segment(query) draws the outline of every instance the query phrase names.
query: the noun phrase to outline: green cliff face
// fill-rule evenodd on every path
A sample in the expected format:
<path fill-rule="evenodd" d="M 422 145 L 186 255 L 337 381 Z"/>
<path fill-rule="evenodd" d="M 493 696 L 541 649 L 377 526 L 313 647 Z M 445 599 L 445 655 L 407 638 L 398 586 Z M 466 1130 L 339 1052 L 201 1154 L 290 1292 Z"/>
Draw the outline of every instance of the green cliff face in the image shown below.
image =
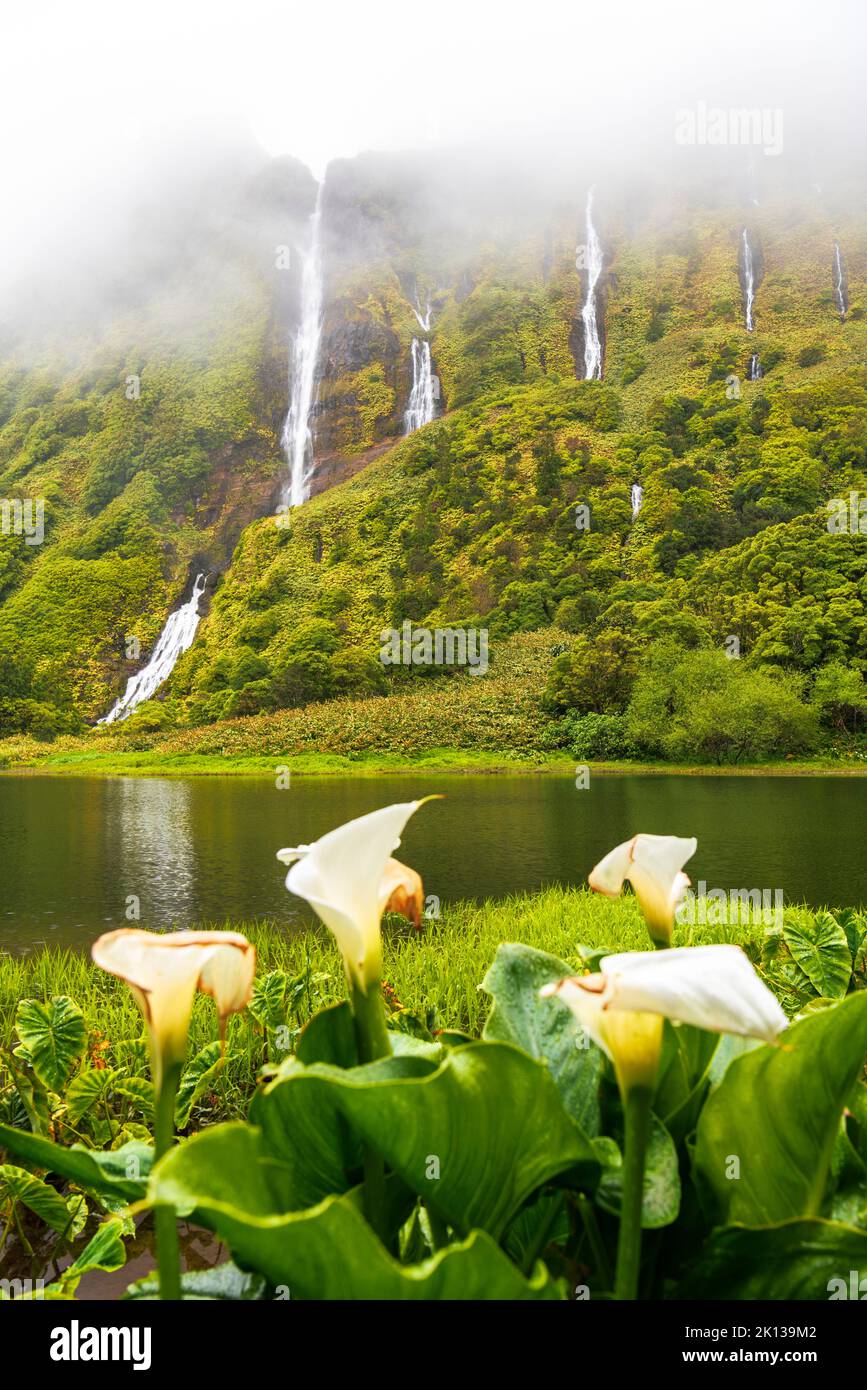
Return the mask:
<path fill-rule="evenodd" d="M 760 206 L 686 190 L 663 205 L 649 193 L 597 195 L 597 224 L 603 245 L 604 381 L 583 382 L 580 312 L 585 281 L 575 262 L 583 225 L 583 190 L 556 188 L 530 207 L 497 184 L 455 197 L 458 173 L 439 166 L 429 178 L 405 161 L 371 157 L 330 167 L 324 201 L 325 289 L 313 498 L 290 514 L 274 515 L 284 467 L 279 440 L 287 394 L 287 341 L 298 312 L 298 266 L 277 270 L 276 247 L 304 243 L 315 185 L 299 166 L 256 169 L 234 187 L 198 245 L 96 336 L 12 345 L 0 369 L 0 497 L 45 497 L 45 543 L 29 546 L 21 535 L 0 536 L 0 733 L 73 731 L 103 713 L 139 664 L 124 653 L 131 634 L 145 655 L 198 568 L 211 572 L 206 618 L 155 704 L 133 717 L 138 730 L 245 716 L 346 696 L 370 698 L 454 678 L 423 667 L 384 667 L 379 658 L 383 630 L 402 626 L 486 628 L 494 665 L 515 635 L 549 628 L 560 636 L 541 651 L 537 697 L 551 717 L 607 708 L 604 690 L 588 704 L 574 670 L 611 652 L 631 671 L 650 648 L 717 649 L 736 637 L 744 669 L 792 677 L 804 699 L 825 668 L 865 668 L 865 540 L 849 526 L 829 530 L 828 501 L 867 491 L 867 210 L 846 197 L 846 212 L 778 190 Z M 432 364 L 441 384 L 439 419 L 403 439 L 417 309 L 430 304 Z M 738 260 L 742 227 L 748 226 L 758 269 L 754 332 L 746 333 Z M 845 255 L 849 312 L 841 322 L 831 281 L 834 241 Z M 754 353 L 764 374 L 747 380 Z M 634 517 L 632 485 L 644 490 Z"/>

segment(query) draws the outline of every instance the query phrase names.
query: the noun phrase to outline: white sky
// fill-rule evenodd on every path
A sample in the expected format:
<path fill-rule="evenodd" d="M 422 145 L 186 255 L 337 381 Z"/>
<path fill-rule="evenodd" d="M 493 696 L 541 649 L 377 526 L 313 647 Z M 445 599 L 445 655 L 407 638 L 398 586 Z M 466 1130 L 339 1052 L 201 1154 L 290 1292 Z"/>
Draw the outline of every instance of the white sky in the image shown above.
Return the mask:
<path fill-rule="evenodd" d="M 837 101 L 857 90 L 864 63 L 863 0 L 686 0 L 498 0 L 356 0 L 352 3 L 238 0 L 6 0 L 0 26 L 0 256 L 62 224 L 63 210 L 132 177 L 138 143 L 160 129 L 228 122 L 249 129 L 270 153 L 294 153 L 320 173 L 327 159 L 368 149 L 398 149 L 484 138 L 529 138 L 550 128 L 579 127 L 594 113 L 603 130 L 640 131 L 650 109 L 666 112 L 695 100 L 776 107 L 787 101 Z"/>

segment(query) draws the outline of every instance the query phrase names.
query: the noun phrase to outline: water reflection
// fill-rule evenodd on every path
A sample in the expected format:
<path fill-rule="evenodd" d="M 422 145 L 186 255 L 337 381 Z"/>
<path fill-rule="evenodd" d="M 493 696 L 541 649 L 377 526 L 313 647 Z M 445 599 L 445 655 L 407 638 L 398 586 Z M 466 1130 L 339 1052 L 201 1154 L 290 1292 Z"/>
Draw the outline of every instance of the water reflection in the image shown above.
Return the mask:
<path fill-rule="evenodd" d="M 427 891 L 445 902 L 466 897 L 499 897 L 556 882 L 580 883 L 605 851 L 637 831 L 698 836 L 699 851 L 688 867 L 694 882 L 704 878 L 708 887 L 783 890 L 786 900 L 843 905 L 867 902 L 867 879 L 862 842 L 867 782 L 859 778 L 593 776 L 586 791 L 566 777 L 502 776 L 435 777 L 429 776 L 347 779 L 294 779 L 289 790 L 278 790 L 270 779 L 115 779 L 0 777 L 0 947 L 27 952 L 43 941 L 86 948 L 99 932 L 126 924 L 126 898 L 133 893 L 141 899 L 141 926 L 158 927 L 268 917 L 291 926 L 310 921 L 306 908 L 286 893 L 275 851 L 282 846 L 311 840 L 343 821 L 388 803 L 441 791 L 447 799 L 427 805 L 408 825 L 401 854 L 423 874 Z"/>
<path fill-rule="evenodd" d="M 113 866 L 119 907 L 125 920 L 135 920 L 129 915 L 130 899 L 134 898 L 140 909 L 140 926 L 169 925 L 179 916 L 185 924 L 197 918 L 200 908 L 197 890 L 199 875 L 196 857 L 191 802 L 191 783 L 180 781 L 123 778 L 105 784 L 102 820 L 106 867 Z"/>

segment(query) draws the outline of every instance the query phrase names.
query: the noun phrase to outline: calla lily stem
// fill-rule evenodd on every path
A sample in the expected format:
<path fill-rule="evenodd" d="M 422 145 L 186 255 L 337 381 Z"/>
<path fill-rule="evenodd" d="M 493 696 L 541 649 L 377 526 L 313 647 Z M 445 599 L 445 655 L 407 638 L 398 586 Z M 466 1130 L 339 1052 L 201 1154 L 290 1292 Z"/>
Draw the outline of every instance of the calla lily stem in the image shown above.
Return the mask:
<path fill-rule="evenodd" d="M 176 1213 L 173 1206 L 157 1205 L 154 1210 L 160 1300 L 181 1300 L 180 1255 Z M 181 1073 L 180 1064 L 167 1067 L 163 1074 L 155 1106 L 155 1161 L 159 1160 L 174 1144 L 174 1112 L 176 1095 Z"/>
<path fill-rule="evenodd" d="M 352 980 L 351 991 L 357 1044 L 360 1064 L 365 1064 L 391 1055 L 391 1050 L 379 982 L 371 982 L 365 994 L 358 981 Z M 385 1170 L 383 1158 L 375 1148 L 366 1144 L 364 1151 L 365 1214 L 369 1223 L 383 1241 L 387 1244 L 387 1232 L 385 1222 Z"/>
<path fill-rule="evenodd" d="M 622 1199 L 615 1282 L 615 1297 L 619 1300 L 634 1300 L 637 1296 L 640 1265 L 642 1228 L 641 1224 L 646 1153 L 650 1130 L 652 1091 L 644 1087 L 633 1087 L 627 1092 L 624 1102 L 625 1127 Z"/>

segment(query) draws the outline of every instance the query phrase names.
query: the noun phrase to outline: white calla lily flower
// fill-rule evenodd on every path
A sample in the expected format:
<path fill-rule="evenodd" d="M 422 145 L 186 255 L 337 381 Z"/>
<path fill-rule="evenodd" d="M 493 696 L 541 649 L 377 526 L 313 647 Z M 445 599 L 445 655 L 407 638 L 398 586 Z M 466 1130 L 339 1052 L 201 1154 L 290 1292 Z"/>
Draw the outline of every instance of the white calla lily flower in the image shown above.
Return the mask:
<path fill-rule="evenodd" d="M 256 960 L 255 947 L 243 936 L 235 933 L 186 931 L 162 935 L 131 927 L 102 935 L 93 945 L 91 953 L 96 966 L 127 982 L 144 1015 L 150 1036 L 155 1088 L 159 1091 L 166 1071 L 181 1064 L 186 1056 L 187 1038 L 195 993 L 199 989 L 215 998 L 222 1034 L 228 1014 L 243 1009 L 251 996 Z"/>
<path fill-rule="evenodd" d="M 389 858 L 386 863 L 381 884 L 382 896 L 386 899 L 383 913 L 394 913 L 403 916 L 417 928 L 421 926 L 424 903 L 423 881 L 416 871 L 394 858 Z M 276 856 L 281 862 L 290 867 L 308 853 L 311 847 L 307 844 L 278 851 Z"/>
<path fill-rule="evenodd" d="M 683 866 L 697 851 L 697 839 L 639 834 L 614 849 L 595 866 L 588 879 L 591 889 L 610 897 L 618 897 L 626 880 L 631 884 L 645 919 L 652 941 L 661 946 L 669 946 L 677 909 L 690 883 L 688 876 L 682 872 Z"/>
<path fill-rule="evenodd" d="M 724 944 L 671 949 L 665 952 L 639 952 L 615 954 L 600 961 L 600 973 L 567 978 L 542 988 L 542 997 L 558 996 L 571 1010 L 587 1034 L 613 1060 L 623 1091 L 636 1084 L 652 1085 L 656 1075 L 663 1018 L 713 1031 L 773 1041 L 787 1025 L 787 1018 L 772 992 L 759 978 L 743 951 L 735 945 Z"/>
<path fill-rule="evenodd" d="M 308 901 L 337 940 L 351 981 L 365 994 L 369 986 L 378 984 L 381 973 L 381 918 L 388 905 L 408 915 L 423 898 L 419 876 L 392 858 L 392 852 L 398 847 L 403 829 L 422 801 L 387 806 L 342 825 L 310 845 L 278 851 L 278 859 L 291 865 L 286 880 L 287 889 Z"/>

